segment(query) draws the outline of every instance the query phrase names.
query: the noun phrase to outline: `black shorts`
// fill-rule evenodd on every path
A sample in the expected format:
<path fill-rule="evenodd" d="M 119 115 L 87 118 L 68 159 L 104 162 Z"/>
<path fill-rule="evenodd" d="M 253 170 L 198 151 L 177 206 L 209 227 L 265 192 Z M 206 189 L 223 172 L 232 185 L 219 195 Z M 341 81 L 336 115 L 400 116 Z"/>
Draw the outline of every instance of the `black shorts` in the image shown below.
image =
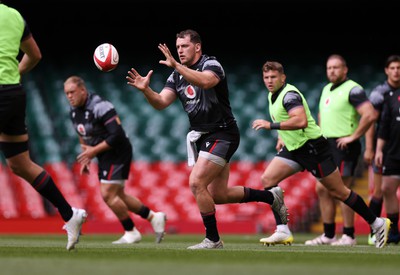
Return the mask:
<path fill-rule="evenodd" d="M 309 140 L 300 148 L 292 151 L 288 151 L 285 145 L 277 154 L 277 156 L 291 160 L 297 163 L 317 178 L 323 178 L 329 175 L 334 172 L 337 167 L 333 159 L 333 155 L 330 147 L 328 142 L 325 137 L 320 137 L 320 138 Z"/>
<path fill-rule="evenodd" d="M 26 95 L 21 85 L 13 85 L 12 88 L 0 89 L 0 132 L 9 135 L 23 135 L 27 133 L 27 129 L 25 121 L 26 113 Z"/>
<path fill-rule="evenodd" d="M 238 148 L 240 141 L 240 134 L 239 130 L 237 126 L 231 126 L 230 128 L 210 133 L 204 134 L 201 137 L 196 143 L 196 148 L 198 148 L 198 151 L 204 151 L 222 158 L 229 162 L 231 158 Z"/>
<path fill-rule="evenodd" d="M 133 155 L 131 146 L 126 146 L 125 150 L 112 150 L 106 151 L 98 156 L 98 176 L 100 180 L 127 180 L 129 176 L 130 169 Z"/>
<path fill-rule="evenodd" d="M 339 169 L 341 176 L 354 176 L 355 170 L 357 166 L 361 153 L 361 141 L 357 140 L 347 145 L 347 148 L 342 150 L 337 147 L 337 138 L 328 138 L 328 141 L 332 149 L 333 155 L 334 160 Z"/>
<path fill-rule="evenodd" d="M 385 158 L 385 153 L 384 156 L 382 170 L 382 175 L 388 176 L 395 175 L 400 175 L 400 161 L 397 155 L 396 158 L 393 158 L 389 156 L 386 156 Z"/>

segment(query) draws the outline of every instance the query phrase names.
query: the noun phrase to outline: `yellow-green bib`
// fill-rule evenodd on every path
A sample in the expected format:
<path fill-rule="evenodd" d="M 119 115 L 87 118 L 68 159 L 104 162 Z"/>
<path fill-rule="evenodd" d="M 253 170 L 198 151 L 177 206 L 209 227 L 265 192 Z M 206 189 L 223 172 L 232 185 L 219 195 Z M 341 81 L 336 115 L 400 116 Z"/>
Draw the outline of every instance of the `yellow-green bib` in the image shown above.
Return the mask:
<path fill-rule="evenodd" d="M 18 66 L 18 62 L 17 57 L 19 53 L 19 47 L 21 39 L 24 29 L 24 21 L 22 17 L 18 11 L 3 4 L 0 4 L 0 84 L 16 84 L 20 82 L 20 76 Z"/>
<path fill-rule="evenodd" d="M 320 125 L 323 135 L 328 138 L 337 138 L 351 135 L 356 129 L 359 123 L 359 115 L 357 111 L 349 101 L 350 90 L 357 86 L 362 88 L 359 84 L 351 80 L 346 81 L 332 91 L 330 91 L 332 83 L 327 84 L 323 89 L 319 103 Z"/>
<path fill-rule="evenodd" d="M 290 151 L 297 149 L 304 145 L 307 141 L 311 139 L 315 139 L 321 136 L 321 131 L 319 127 L 316 123 L 314 119 L 311 115 L 309 107 L 304 97 L 298 89 L 294 86 L 290 84 L 286 84 L 286 85 L 280 93 L 277 98 L 273 104 L 271 98 L 273 93 L 269 93 L 268 97 L 269 101 L 269 110 L 272 122 L 281 122 L 285 121 L 289 119 L 289 115 L 283 105 L 283 99 L 287 92 L 292 91 L 296 91 L 301 96 L 303 103 L 304 108 L 307 116 L 308 125 L 305 129 L 293 130 L 278 130 L 278 134 L 282 139 L 285 144 L 286 148 Z"/>

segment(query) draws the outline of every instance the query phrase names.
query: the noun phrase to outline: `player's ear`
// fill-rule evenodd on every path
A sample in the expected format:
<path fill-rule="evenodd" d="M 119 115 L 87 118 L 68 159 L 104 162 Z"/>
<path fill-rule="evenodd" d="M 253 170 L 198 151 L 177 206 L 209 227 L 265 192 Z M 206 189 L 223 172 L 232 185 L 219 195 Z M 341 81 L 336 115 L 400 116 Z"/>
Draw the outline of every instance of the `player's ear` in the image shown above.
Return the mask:
<path fill-rule="evenodd" d="M 201 44 L 200 43 L 196 43 L 195 46 L 195 50 L 196 52 L 200 52 L 201 50 Z"/>

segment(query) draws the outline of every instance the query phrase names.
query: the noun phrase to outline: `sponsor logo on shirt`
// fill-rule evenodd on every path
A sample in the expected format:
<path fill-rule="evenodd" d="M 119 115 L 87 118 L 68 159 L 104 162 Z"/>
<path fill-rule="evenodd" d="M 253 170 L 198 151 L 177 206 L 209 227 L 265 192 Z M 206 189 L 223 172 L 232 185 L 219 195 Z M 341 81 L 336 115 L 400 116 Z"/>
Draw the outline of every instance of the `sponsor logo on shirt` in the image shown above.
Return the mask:
<path fill-rule="evenodd" d="M 80 135 L 84 136 L 86 135 L 86 131 L 84 125 L 82 124 L 78 124 L 77 127 L 77 131 Z"/>
<path fill-rule="evenodd" d="M 192 99 L 196 97 L 196 91 L 192 85 L 188 85 L 190 86 L 187 86 L 184 92 L 186 96 L 190 99 Z"/>

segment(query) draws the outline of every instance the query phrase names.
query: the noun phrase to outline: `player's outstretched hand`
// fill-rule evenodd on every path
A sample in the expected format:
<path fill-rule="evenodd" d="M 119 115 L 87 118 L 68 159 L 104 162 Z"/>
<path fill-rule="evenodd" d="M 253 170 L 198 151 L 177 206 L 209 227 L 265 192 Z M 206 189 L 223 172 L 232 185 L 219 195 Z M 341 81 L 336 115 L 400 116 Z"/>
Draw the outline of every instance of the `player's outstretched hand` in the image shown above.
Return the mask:
<path fill-rule="evenodd" d="M 127 84 L 133 87 L 139 89 L 137 90 L 143 91 L 149 87 L 150 80 L 152 73 L 153 75 L 153 70 L 150 70 L 146 76 L 144 77 L 139 74 L 136 69 L 132 68 L 130 69 L 132 70 L 128 71 L 128 76 L 126 77 L 127 81 Z"/>
<path fill-rule="evenodd" d="M 164 60 L 160 60 L 159 63 L 167 66 L 172 68 L 176 68 L 176 67 L 178 63 L 172 55 L 169 49 L 165 43 L 163 44 L 160 43 L 158 46 L 158 47 L 160 50 L 164 55 L 166 59 Z"/>

